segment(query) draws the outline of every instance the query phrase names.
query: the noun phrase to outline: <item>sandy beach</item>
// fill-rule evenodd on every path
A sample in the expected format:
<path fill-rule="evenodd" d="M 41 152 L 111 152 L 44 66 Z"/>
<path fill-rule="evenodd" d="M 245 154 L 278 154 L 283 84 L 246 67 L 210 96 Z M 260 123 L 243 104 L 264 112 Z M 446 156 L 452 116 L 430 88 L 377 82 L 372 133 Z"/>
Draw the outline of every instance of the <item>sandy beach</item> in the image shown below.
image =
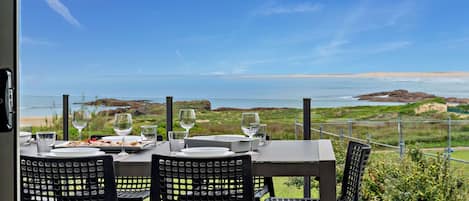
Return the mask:
<path fill-rule="evenodd" d="M 46 126 L 46 118 L 48 123 L 49 121 L 49 125 L 52 120 L 52 117 L 40 116 L 32 116 L 30 117 L 21 117 L 20 120 L 20 125 L 30 125 L 35 127 L 40 126 Z"/>

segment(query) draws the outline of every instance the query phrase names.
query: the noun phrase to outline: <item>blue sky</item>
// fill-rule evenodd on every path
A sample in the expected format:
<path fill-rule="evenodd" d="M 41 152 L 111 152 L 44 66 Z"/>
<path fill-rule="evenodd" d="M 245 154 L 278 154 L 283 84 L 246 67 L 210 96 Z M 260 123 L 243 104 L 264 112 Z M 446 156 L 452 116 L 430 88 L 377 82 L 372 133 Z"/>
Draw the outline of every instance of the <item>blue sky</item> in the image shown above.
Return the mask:
<path fill-rule="evenodd" d="M 213 76 L 256 74 L 357 73 L 375 71 L 467 71 L 469 67 L 469 1 L 462 0 L 446 1 L 250 1 L 208 1 L 165 1 L 143 0 L 135 1 L 113 0 L 21 0 L 21 33 L 20 46 L 22 74 L 25 85 L 33 85 L 35 79 L 76 82 L 90 77 L 125 76 L 147 76 L 190 75 Z"/>

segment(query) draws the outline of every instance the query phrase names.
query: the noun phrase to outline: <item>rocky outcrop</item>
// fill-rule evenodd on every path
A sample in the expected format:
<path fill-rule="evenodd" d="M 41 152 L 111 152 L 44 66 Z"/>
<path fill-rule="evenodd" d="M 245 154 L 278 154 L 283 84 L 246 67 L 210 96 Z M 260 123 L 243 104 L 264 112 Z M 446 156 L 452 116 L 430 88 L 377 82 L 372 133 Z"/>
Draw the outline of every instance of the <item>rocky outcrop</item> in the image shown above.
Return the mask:
<path fill-rule="evenodd" d="M 383 92 L 373 93 L 356 96 L 355 98 L 358 98 L 358 100 L 364 100 L 376 102 L 403 102 L 407 103 L 420 101 L 433 98 L 436 98 L 437 96 L 430 94 L 429 94 L 422 92 L 408 92 L 410 91 L 400 89 L 400 90 L 389 91 Z"/>
<path fill-rule="evenodd" d="M 87 102 L 81 103 L 77 103 L 80 104 L 96 106 L 100 106 L 117 107 L 134 107 L 142 105 L 149 102 L 148 100 L 122 100 L 110 98 L 105 98 L 101 99 L 98 99 L 94 101 Z"/>
<path fill-rule="evenodd" d="M 422 92 L 410 92 L 406 90 L 401 89 L 399 90 L 389 91 L 373 93 L 356 96 L 355 98 L 358 98 L 358 100 L 365 100 L 375 102 L 398 102 L 411 103 L 429 99 L 436 98 L 441 98 L 445 99 L 447 103 L 469 104 L 469 98 L 462 98 L 448 97 L 448 98 L 436 96 L 435 95 Z"/>
<path fill-rule="evenodd" d="M 461 98 L 450 97 L 446 98 L 446 101 L 449 103 L 466 104 L 469 104 L 469 98 Z"/>
<path fill-rule="evenodd" d="M 211 102 L 207 100 L 193 100 L 189 101 L 178 101 L 174 102 L 174 107 L 177 108 L 191 108 L 197 110 L 211 110 Z"/>
<path fill-rule="evenodd" d="M 221 107 L 213 110 L 214 111 L 260 111 L 277 110 L 285 110 L 290 109 L 285 107 L 280 108 L 270 107 L 263 107 L 245 108 L 239 108 L 225 107 Z"/>
<path fill-rule="evenodd" d="M 128 112 L 134 115 L 160 114 L 164 114 L 165 110 L 165 104 L 151 102 L 147 100 L 124 100 L 108 98 L 98 99 L 94 101 L 79 103 L 75 104 L 82 104 L 92 106 L 96 106 L 115 107 L 117 108 L 101 111 L 99 112 L 100 114 L 113 115 L 116 113 Z M 211 105 L 210 101 L 206 100 L 195 100 L 193 101 L 177 101 L 173 103 L 176 112 L 178 108 L 192 108 L 198 110 L 211 110 Z"/>

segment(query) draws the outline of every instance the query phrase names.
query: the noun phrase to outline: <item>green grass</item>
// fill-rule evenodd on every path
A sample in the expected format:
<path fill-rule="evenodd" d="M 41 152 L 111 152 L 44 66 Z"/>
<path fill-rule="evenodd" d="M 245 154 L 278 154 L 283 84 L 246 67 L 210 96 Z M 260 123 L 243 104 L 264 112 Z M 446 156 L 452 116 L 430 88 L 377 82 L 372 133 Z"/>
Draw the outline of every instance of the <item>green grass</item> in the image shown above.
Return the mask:
<path fill-rule="evenodd" d="M 469 178 L 469 164 L 464 164 L 460 162 L 454 162 L 452 163 L 454 167 L 460 171 L 468 178 Z M 469 150 L 463 150 L 465 151 L 459 150 L 461 151 L 456 151 L 451 154 L 451 157 L 457 159 L 461 159 L 467 161 L 469 161 Z"/>
<path fill-rule="evenodd" d="M 458 172 L 459 172 L 469 179 L 469 164 L 464 163 L 456 161 L 452 161 L 451 164 L 452 168 L 453 168 Z M 457 150 L 452 153 L 451 154 L 451 158 L 464 160 L 469 161 L 469 150 Z M 440 154 L 444 151 L 427 151 L 427 153 L 438 154 Z"/>
<path fill-rule="evenodd" d="M 460 151 L 456 151 L 451 154 L 451 157 L 454 158 L 460 159 L 464 160 L 469 161 L 469 150 L 458 150 Z"/>
<path fill-rule="evenodd" d="M 295 186 L 285 184 L 287 183 L 289 178 L 287 177 L 274 177 L 273 180 L 275 193 L 276 193 L 275 197 L 288 198 L 303 198 L 303 188 L 299 188 Z M 315 198 L 319 198 L 319 194 L 317 189 L 312 189 L 311 193 L 311 197 Z M 266 195 L 262 199 L 269 197 L 270 196 Z"/>

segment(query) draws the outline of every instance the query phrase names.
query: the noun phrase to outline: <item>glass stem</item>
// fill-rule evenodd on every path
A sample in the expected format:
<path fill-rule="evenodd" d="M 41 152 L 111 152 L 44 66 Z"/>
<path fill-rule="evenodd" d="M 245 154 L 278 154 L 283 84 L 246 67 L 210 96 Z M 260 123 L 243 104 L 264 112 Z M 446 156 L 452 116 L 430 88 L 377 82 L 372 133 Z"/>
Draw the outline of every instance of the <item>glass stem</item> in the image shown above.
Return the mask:
<path fill-rule="evenodd" d="M 250 152 L 252 155 L 253 151 L 253 145 L 252 147 L 253 141 L 253 137 L 251 136 L 249 136 L 250 140 Z"/>
<path fill-rule="evenodd" d="M 125 136 L 122 136 L 121 150 L 121 153 L 125 153 L 124 145 L 125 141 Z"/>
<path fill-rule="evenodd" d="M 187 128 L 186 127 L 187 137 L 189 137 L 189 130 L 191 129 Z"/>
<path fill-rule="evenodd" d="M 82 139 L 82 129 L 78 129 L 79 134 L 78 138 L 80 138 L 77 140 L 81 141 Z"/>

